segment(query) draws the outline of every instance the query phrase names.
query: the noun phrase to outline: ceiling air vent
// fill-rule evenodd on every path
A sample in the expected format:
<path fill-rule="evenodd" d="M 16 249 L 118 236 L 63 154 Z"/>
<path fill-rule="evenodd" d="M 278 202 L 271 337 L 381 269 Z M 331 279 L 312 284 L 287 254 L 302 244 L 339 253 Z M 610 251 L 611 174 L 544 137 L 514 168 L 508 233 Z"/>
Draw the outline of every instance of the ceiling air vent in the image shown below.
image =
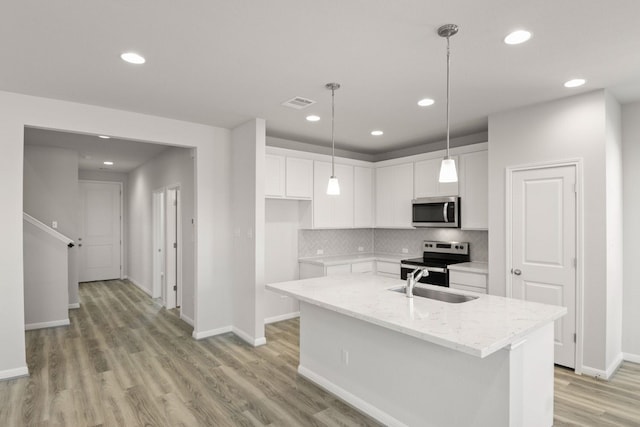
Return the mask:
<path fill-rule="evenodd" d="M 305 108 L 311 105 L 316 103 L 316 101 L 301 97 L 295 97 L 281 104 L 284 106 L 300 110 Z"/>

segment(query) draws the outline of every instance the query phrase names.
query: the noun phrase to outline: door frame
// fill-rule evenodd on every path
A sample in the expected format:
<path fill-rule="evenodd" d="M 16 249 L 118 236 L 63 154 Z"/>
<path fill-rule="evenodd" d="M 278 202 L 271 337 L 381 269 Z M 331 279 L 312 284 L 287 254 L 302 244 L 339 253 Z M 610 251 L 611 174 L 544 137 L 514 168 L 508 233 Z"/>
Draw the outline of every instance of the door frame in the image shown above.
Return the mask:
<path fill-rule="evenodd" d="M 163 285 L 165 277 L 165 270 L 164 266 L 160 265 L 157 255 L 157 249 L 161 248 L 165 253 L 166 249 L 165 222 L 165 187 L 152 191 L 152 207 L 153 249 L 153 255 L 152 298 L 160 298 L 163 294 Z M 164 259 L 165 254 L 163 253 L 162 256 Z"/>
<path fill-rule="evenodd" d="M 174 189 L 176 193 L 176 241 L 177 245 L 176 258 L 177 256 L 176 265 L 176 284 L 178 288 L 176 295 L 176 304 L 173 308 L 177 307 L 182 311 L 182 290 L 183 285 L 182 256 L 182 247 L 183 243 L 182 236 L 182 212 L 181 189 L 181 183 L 176 183 L 165 186 L 165 206 L 167 206 L 168 201 L 167 192 Z M 166 248 L 168 249 L 169 243 L 166 239 L 167 233 L 165 233 Z M 170 282 L 166 279 L 167 291 Z M 166 250 L 166 257 L 168 257 L 170 251 Z M 167 217 L 165 212 L 165 221 Z"/>
<path fill-rule="evenodd" d="M 576 238 L 575 245 L 576 258 L 575 295 L 576 299 L 575 303 L 576 311 L 575 315 L 576 335 L 575 362 L 574 373 L 582 374 L 583 354 L 583 346 L 584 298 L 583 291 L 584 269 L 584 230 L 583 223 L 584 205 L 583 158 L 571 159 L 519 165 L 507 167 L 505 171 L 505 266 L 504 272 L 506 297 L 512 297 L 512 289 L 513 285 L 511 271 L 513 249 L 512 240 L 513 235 L 512 206 L 513 176 L 515 172 L 571 166 L 575 167 L 576 197 L 576 226 L 575 234 Z"/>
<path fill-rule="evenodd" d="M 119 223 L 120 225 L 120 273 L 119 277 L 121 281 L 125 279 L 124 270 L 124 206 L 123 181 L 104 181 L 96 180 L 78 179 L 78 193 L 80 189 L 79 188 L 81 183 L 95 183 L 118 184 L 119 186 L 120 212 L 119 211 L 120 219 Z M 78 263 L 78 270 L 80 269 L 80 265 Z"/>

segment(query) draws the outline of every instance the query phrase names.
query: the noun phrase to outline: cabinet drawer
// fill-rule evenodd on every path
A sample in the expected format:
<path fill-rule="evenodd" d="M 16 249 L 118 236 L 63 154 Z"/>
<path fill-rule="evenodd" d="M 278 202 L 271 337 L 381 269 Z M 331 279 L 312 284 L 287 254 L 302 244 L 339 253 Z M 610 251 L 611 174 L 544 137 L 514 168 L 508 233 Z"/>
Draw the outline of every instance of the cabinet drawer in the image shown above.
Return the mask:
<path fill-rule="evenodd" d="M 450 283 L 450 288 L 453 289 L 478 293 L 485 294 L 487 293 L 485 287 L 477 287 L 464 285 L 456 283 Z"/>
<path fill-rule="evenodd" d="M 457 271 L 450 271 L 449 276 L 449 283 L 455 283 L 465 285 L 478 287 L 482 287 L 486 288 L 487 284 L 487 275 L 479 273 L 473 273 Z"/>
<path fill-rule="evenodd" d="M 326 269 L 326 276 L 337 275 L 346 274 L 350 274 L 351 272 L 351 264 L 342 264 L 344 265 L 339 265 L 327 266 Z"/>
<path fill-rule="evenodd" d="M 372 272 L 374 268 L 373 267 L 373 262 L 371 261 L 366 261 L 368 262 L 363 262 L 353 263 L 351 266 L 351 272 L 354 273 L 363 273 Z"/>
<path fill-rule="evenodd" d="M 396 263 L 381 261 L 377 261 L 376 264 L 376 271 L 380 273 L 387 273 L 387 274 L 400 276 L 400 263 Z"/>

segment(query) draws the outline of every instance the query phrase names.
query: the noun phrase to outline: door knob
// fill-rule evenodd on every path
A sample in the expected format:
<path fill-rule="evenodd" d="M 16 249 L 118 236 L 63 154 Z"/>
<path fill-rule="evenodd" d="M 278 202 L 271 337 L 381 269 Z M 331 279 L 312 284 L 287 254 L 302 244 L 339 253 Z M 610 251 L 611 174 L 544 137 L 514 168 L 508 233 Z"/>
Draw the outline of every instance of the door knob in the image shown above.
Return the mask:
<path fill-rule="evenodd" d="M 519 269 L 513 269 L 511 270 L 512 274 L 517 275 L 518 275 L 518 276 L 522 274 L 521 270 Z"/>

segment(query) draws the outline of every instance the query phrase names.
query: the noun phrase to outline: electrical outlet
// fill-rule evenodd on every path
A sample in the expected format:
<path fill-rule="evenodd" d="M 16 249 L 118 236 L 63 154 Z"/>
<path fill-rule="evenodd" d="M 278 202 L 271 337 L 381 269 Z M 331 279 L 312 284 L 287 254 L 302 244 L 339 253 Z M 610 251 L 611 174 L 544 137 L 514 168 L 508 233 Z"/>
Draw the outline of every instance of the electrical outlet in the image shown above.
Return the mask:
<path fill-rule="evenodd" d="M 358 251 L 362 252 L 363 250 L 364 252 L 364 248 L 361 246 L 359 246 L 358 249 Z"/>
<path fill-rule="evenodd" d="M 408 248 L 402 248 L 402 253 L 407 254 L 408 252 Z"/>
<path fill-rule="evenodd" d="M 57 229 L 58 227 L 58 222 L 56 221 L 52 221 L 52 227 L 53 229 Z"/>
<path fill-rule="evenodd" d="M 349 354 L 348 350 L 344 349 L 342 349 L 341 356 L 341 360 L 344 365 L 349 365 Z"/>
<path fill-rule="evenodd" d="M 323 249 L 317 249 L 316 254 L 319 255 L 323 255 L 324 253 Z"/>

